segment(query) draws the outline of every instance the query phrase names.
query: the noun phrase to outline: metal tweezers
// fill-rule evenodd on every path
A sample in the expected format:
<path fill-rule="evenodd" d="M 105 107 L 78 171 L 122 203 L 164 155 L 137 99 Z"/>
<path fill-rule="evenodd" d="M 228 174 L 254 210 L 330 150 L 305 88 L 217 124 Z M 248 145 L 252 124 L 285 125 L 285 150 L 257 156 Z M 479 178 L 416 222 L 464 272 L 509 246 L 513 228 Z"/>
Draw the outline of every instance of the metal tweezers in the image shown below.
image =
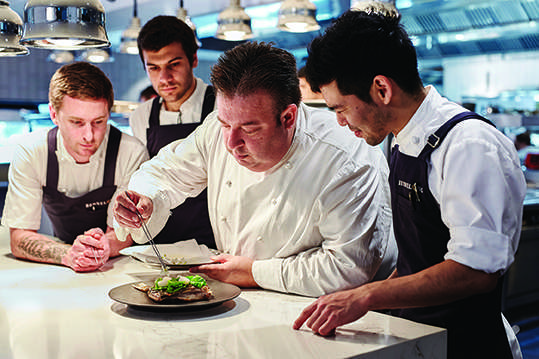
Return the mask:
<path fill-rule="evenodd" d="M 136 207 L 135 208 L 135 212 L 140 220 L 142 229 L 144 233 L 156 255 L 160 263 L 162 269 L 162 273 L 161 274 L 163 275 L 168 273 L 168 268 L 164 262 L 156 245 L 152 238 L 152 237 L 147 227 L 145 222 L 142 217 L 140 213 Z M 133 200 L 127 191 L 125 192 L 128 198 L 135 204 Z"/>

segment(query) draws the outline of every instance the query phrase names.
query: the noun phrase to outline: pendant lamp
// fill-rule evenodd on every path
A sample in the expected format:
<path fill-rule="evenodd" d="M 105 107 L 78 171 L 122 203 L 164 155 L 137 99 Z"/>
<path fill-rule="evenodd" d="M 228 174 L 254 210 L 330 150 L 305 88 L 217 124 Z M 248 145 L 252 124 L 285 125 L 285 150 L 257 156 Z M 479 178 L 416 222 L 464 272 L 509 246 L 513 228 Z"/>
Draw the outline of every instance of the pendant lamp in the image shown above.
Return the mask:
<path fill-rule="evenodd" d="M 137 4 L 136 0 L 134 0 L 133 5 L 133 16 L 130 25 L 127 29 L 123 31 L 121 39 L 120 52 L 128 54 L 137 55 L 139 52 L 137 44 L 137 40 L 139 33 L 141 29 L 141 21 L 137 14 Z"/>
<path fill-rule="evenodd" d="M 193 31 L 195 38 L 196 44 L 197 42 L 198 47 L 201 47 L 201 43 L 196 33 L 196 27 L 194 23 L 192 21 L 185 8 L 184 7 L 184 2 L 185 1 L 181 0 L 179 2 L 179 6 L 177 12 L 177 18 L 181 20 L 189 26 Z"/>
<path fill-rule="evenodd" d="M 221 12 L 218 17 L 218 27 L 216 35 L 217 38 L 230 41 L 237 41 L 249 39 L 253 37 L 251 25 L 251 19 L 245 11 L 240 5 L 240 0 L 230 0 L 230 6 Z"/>
<path fill-rule="evenodd" d="M 59 64 L 65 64 L 73 62 L 75 60 L 75 56 L 73 52 L 72 51 L 64 50 L 53 50 L 55 51 L 51 51 L 51 52 L 47 58 L 47 61 L 53 62 Z"/>
<path fill-rule="evenodd" d="M 77 60 L 93 63 L 109 63 L 114 61 L 114 59 L 111 55 L 111 51 L 110 48 L 92 48 L 83 51 L 79 56 Z"/>
<path fill-rule="evenodd" d="M 19 15 L 9 7 L 9 2 L 4 0 L 0 0 L 0 56 L 21 56 L 28 55 L 29 52 L 27 48 L 19 44 L 22 35 L 23 27 L 23 22 Z"/>
<path fill-rule="evenodd" d="M 293 32 L 307 32 L 317 30 L 321 28 L 316 20 L 316 7 L 310 0 L 284 0 L 281 5 L 278 17 L 278 28 L 284 31 Z"/>
<path fill-rule="evenodd" d="M 25 6 L 24 15 L 24 31 L 21 44 L 32 47 L 69 50 L 76 50 L 91 47 L 97 47 L 110 46 L 105 27 L 105 10 L 99 0 L 28 0 Z"/>

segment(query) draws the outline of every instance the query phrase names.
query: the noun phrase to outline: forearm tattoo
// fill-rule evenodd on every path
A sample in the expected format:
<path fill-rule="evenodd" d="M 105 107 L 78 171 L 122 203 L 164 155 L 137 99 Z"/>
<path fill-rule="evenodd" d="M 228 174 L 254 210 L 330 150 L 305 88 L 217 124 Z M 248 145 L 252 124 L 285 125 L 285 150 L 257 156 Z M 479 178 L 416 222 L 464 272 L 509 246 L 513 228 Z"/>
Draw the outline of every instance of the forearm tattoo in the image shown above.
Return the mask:
<path fill-rule="evenodd" d="M 52 241 L 45 241 L 39 238 L 36 238 L 32 236 L 25 236 L 20 242 L 19 248 L 25 253 L 32 259 L 42 261 L 57 263 L 61 263 L 63 257 L 69 249 L 69 245 Z"/>

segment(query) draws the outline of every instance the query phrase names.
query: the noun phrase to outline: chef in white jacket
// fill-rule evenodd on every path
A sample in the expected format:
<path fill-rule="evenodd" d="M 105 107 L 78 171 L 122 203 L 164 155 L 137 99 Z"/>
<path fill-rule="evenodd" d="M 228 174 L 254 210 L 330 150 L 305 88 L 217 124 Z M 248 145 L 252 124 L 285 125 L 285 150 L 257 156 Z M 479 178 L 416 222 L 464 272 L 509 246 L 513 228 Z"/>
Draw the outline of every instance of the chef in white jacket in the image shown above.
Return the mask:
<path fill-rule="evenodd" d="M 115 206 L 116 227 L 120 237 L 130 234 L 135 242 L 142 243 L 146 241 L 134 209 L 142 213 L 151 233 L 157 233 L 165 223 L 170 209 L 207 188 L 210 219 L 218 248 L 223 254 L 213 257 L 216 263 L 190 268 L 194 272 L 204 273 L 215 279 L 245 287 L 259 287 L 284 292 L 315 296 L 357 286 L 376 279 L 386 278 L 395 265 L 396 249 L 393 237 L 387 162 L 379 148 L 369 146 L 337 125 L 333 112 L 308 107 L 300 103 L 300 94 L 294 57 L 286 51 L 265 43 L 246 43 L 226 52 L 212 69 L 211 81 L 216 90 L 217 108 L 193 134 L 181 142 L 174 142 L 162 149 L 158 155 L 144 164 L 131 178 L 128 191 L 118 196 Z"/>

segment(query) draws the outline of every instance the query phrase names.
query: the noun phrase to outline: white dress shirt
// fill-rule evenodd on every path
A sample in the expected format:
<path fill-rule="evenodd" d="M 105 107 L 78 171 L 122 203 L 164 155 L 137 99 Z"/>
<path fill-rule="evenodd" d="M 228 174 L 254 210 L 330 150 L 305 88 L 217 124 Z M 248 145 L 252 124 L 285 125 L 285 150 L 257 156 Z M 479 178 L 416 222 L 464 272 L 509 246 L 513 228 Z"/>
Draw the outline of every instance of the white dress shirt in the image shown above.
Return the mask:
<path fill-rule="evenodd" d="M 205 92 L 208 85 L 203 82 L 204 81 L 196 77 L 196 85 L 195 90 L 191 96 L 181 105 L 180 112 L 174 111 L 166 111 L 163 105 L 160 109 L 160 125 L 173 125 L 181 123 L 200 123 Z M 129 122 L 133 135 L 145 145 L 147 144 L 147 137 L 146 131 L 149 126 L 149 121 L 153 99 L 151 99 L 142 103 L 131 113 Z"/>
<path fill-rule="evenodd" d="M 435 198 L 440 205 L 442 219 L 450 231 L 450 239 L 445 259 L 450 259 L 475 269 L 491 273 L 506 270 L 513 261 L 519 241 L 522 222 L 523 201 L 526 191 L 526 184 L 520 165 L 519 159 L 512 141 L 494 127 L 479 120 L 465 120 L 452 129 L 436 151 L 432 153 L 429 165 L 429 188 Z M 426 144 L 429 135 L 433 133 L 444 123 L 456 114 L 467 111 L 462 107 L 440 96 L 434 87 L 429 87 L 428 95 L 410 121 L 394 139 L 401 152 L 416 157 Z M 467 156 L 461 156 L 464 150 Z"/>
<path fill-rule="evenodd" d="M 151 233 L 158 233 L 167 220 L 168 211 L 183 202 L 187 197 L 196 195 L 207 187 L 210 218 L 217 246 L 222 252 L 249 257 L 255 260 L 252 269 L 255 281 L 263 288 L 279 291 L 315 296 L 360 285 L 373 279 L 378 270 L 379 278 L 388 276 L 395 265 L 396 251 L 392 228 L 387 161 L 378 147 L 372 147 L 337 124 L 334 113 L 300 104 L 293 143 L 284 158 L 272 169 L 263 173 L 253 172 L 240 165 L 226 150 L 216 112 L 212 113 L 193 134 L 181 142 L 176 141 L 163 148 L 158 155 L 141 166 L 131 179 L 129 188 L 153 198 L 154 212 L 148 223 Z M 142 244 L 146 240 L 140 230 L 132 230 L 134 240 Z M 120 228 L 117 233 L 125 236 L 127 230 Z"/>
<path fill-rule="evenodd" d="M 494 127 L 480 120 L 464 120 L 454 127 L 436 150 L 432 152 L 428 166 L 428 181 L 430 190 L 440 206 L 442 220 L 449 229 L 450 238 L 445 259 L 450 259 L 469 267 L 489 273 L 505 272 L 514 260 L 514 256 L 519 242 L 522 222 L 523 202 L 526 191 L 526 185 L 518 156 L 512 141 Z M 434 87 L 429 86 L 427 96 L 410 121 L 394 139 L 394 144 L 398 144 L 401 152 L 411 156 L 417 157 L 426 144 L 428 137 L 447 121 L 457 114 L 466 111 L 463 107 L 440 96 Z M 503 318 L 515 359 L 522 357 L 514 333 L 504 317 Z"/>
<path fill-rule="evenodd" d="M 9 184 L 1 224 L 9 227 L 36 230 L 40 228 L 43 192 L 42 187 L 46 185 L 47 163 L 48 150 L 47 137 L 48 129 L 33 132 L 23 138 L 16 148 L 9 170 Z M 79 165 L 67 151 L 64 145 L 62 137 L 58 131 L 57 157 L 59 169 L 58 190 L 71 198 L 79 197 L 102 186 L 106 151 L 110 129 L 110 125 L 102 143 L 95 154 L 90 157 L 90 162 Z M 116 165 L 115 178 L 115 183 L 118 187 L 114 196 L 120 191 L 125 189 L 131 175 L 141 164 L 149 158 L 146 148 L 136 139 L 129 135 L 122 133 Z M 113 227 L 113 216 L 112 212 L 113 200 L 108 207 L 107 225 Z"/>

